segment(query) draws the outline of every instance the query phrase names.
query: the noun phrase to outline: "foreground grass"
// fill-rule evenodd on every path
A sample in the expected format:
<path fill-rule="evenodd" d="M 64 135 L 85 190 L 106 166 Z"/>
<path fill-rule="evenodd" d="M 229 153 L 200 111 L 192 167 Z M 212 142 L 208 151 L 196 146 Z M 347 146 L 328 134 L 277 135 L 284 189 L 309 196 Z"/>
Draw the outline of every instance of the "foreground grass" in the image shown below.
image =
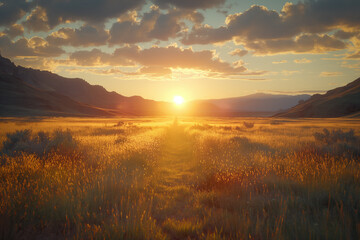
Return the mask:
<path fill-rule="evenodd" d="M 216 239 L 358 239 L 360 235 L 360 160 L 359 123 L 355 120 L 292 121 L 261 119 L 203 119 L 199 120 L 185 119 L 178 124 L 165 119 L 123 119 L 119 122 L 113 119 L 47 119 L 31 122 L 21 119 L 11 119 L 0 124 L 2 143 L 6 138 L 6 132 L 30 128 L 35 138 L 38 131 L 52 132 L 59 128 L 69 130 L 77 144 L 63 145 L 41 154 L 35 151 L 3 152 L 0 169 L 0 239 Z M 345 133 L 354 128 L 354 137 L 332 141 L 321 141 L 323 127 L 330 129 L 341 129 Z"/>

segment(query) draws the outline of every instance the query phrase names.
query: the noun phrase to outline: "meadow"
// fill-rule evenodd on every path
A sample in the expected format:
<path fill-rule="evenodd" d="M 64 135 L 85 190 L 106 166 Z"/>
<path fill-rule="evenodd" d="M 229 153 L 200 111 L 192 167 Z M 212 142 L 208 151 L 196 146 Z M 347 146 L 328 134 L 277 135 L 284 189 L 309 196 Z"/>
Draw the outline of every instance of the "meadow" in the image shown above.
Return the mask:
<path fill-rule="evenodd" d="M 114 118 L 96 119 L 74 118 L 1 118 L 0 126 L 0 239 L 257 239 L 360 239 L 360 121 L 356 119 L 303 119 L 299 120 L 264 118 L 165 118 Z"/>

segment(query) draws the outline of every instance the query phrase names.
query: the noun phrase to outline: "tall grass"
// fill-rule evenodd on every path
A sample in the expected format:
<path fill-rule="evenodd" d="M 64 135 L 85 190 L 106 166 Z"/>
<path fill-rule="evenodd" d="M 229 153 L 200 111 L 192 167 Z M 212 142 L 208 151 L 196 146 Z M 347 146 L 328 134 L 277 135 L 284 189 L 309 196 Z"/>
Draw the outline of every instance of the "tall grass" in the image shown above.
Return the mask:
<path fill-rule="evenodd" d="M 40 122 L 3 123 L 0 127 L 8 132 L 0 132 L 2 164 L 0 168 L 0 239 L 212 239 L 360 239 L 360 175 L 359 146 L 360 123 L 342 120 L 324 122 L 310 121 L 287 121 L 277 120 L 277 125 L 267 119 L 196 119 L 178 119 L 177 124 L 173 124 L 171 119 L 65 119 L 53 119 Z M 253 123 L 252 127 L 238 127 L 244 122 Z"/>

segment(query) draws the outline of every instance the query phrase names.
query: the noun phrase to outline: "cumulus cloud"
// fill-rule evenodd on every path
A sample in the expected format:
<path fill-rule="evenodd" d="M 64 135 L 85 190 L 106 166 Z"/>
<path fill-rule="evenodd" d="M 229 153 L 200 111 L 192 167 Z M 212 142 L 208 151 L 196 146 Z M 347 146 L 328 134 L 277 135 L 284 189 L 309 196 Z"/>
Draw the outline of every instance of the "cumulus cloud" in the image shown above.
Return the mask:
<path fill-rule="evenodd" d="M 102 23 L 106 20 L 112 18 L 117 17 L 125 13 L 129 10 L 132 10 L 142 6 L 146 0 L 69 0 L 65 1 L 61 0 L 34 0 L 38 6 L 45 10 L 48 19 L 48 25 L 52 28 L 57 25 L 64 22 L 69 21 L 74 21 L 81 20 L 90 23 Z"/>
<path fill-rule="evenodd" d="M 0 26 L 7 26 L 16 22 L 17 21 L 26 14 L 27 11 L 31 8 L 32 4 L 33 3 L 25 0 L 2 0 L 0 6 Z"/>
<path fill-rule="evenodd" d="M 150 12 L 144 13 L 141 21 L 137 21 L 136 18 L 128 18 L 124 21 L 121 20 L 113 24 L 110 30 L 110 38 L 109 42 L 113 44 L 130 43 L 135 43 L 152 41 L 154 39 L 166 41 L 170 38 L 174 38 L 185 26 L 182 20 L 187 19 L 192 21 L 198 24 L 202 22 L 204 18 L 201 14 L 195 11 L 191 11 L 185 10 L 181 11 L 172 9 L 165 13 L 161 13 L 159 9 L 153 8 Z"/>
<path fill-rule="evenodd" d="M 244 12 L 230 15 L 226 17 L 225 25 L 215 28 L 207 25 L 199 26 L 194 26 L 190 32 L 185 35 L 181 41 L 185 44 L 189 45 L 194 44 L 209 44 L 233 40 L 239 44 L 243 44 L 250 49 L 255 50 L 258 54 L 274 53 L 291 52 L 295 53 L 300 52 L 307 52 L 306 48 L 311 52 L 331 51 L 344 48 L 345 44 L 339 39 L 346 39 L 351 37 L 352 33 L 357 31 L 360 26 L 360 1 L 356 0 L 320 0 L 312 1 L 300 2 L 296 4 L 286 3 L 281 12 L 270 10 L 263 6 L 254 5 Z M 330 31 L 335 30 L 340 28 L 347 29 L 347 34 L 344 32 L 339 32 L 333 36 L 325 35 Z M 294 51 L 288 50 L 286 46 L 296 47 Z M 318 40 L 312 40 L 309 38 L 317 38 Z M 286 47 L 280 47 L 283 43 Z M 309 48 L 309 44 L 315 46 Z M 302 46 L 297 46 L 300 44 L 305 44 Z M 264 47 L 269 47 L 268 51 Z M 307 41 L 301 41 L 306 39 L 307 37 Z"/>
<path fill-rule="evenodd" d="M 60 46 L 64 45 L 79 46 L 97 46 L 106 44 L 109 37 L 109 32 L 105 30 L 103 25 L 98 26 L 84 25 L 78 29 L 68 28 L 62 28 L 57 31 L 52 33 L 46 38 L 49 43 L 55 45 Z"/>
<path fill-rule="evenodd" d="M 333 51 L 345 49 L 347 46 L 345 43 L 333 37 L 326 34 L 322 35 L 314 34 L 304 34 L 292 39 L 286 39 L 264 40 L 260 40 L 247 42 L 243 42 L 244 46 L 248 49 L 253 50 L 253 55 L 267 55 L 283 53 L 324 53 L 329 51 Z"/>
<path fill-rule="evenodd" d="M 15 38 L 15 37 L 23 35 L 24 31 L 24 29 L 22 25 L 18 24 L 14 24 L 9 27 L 10 28 L 5 29 L 4 34 L 5 34 L 11 38 Z"/>
<path fill-rule="evenodd" d="M 339 30 L 335 32 L 334 36 L 340 39 L 348 39 L 355 36 L 360 34 L 360 32 L 355 31 L 353 32 L 348 32 L 341 30 Z"/>
<path fill-rule="evenodd" d="M 40 37 L 34 37 L 29 39 L 25 38 L 21 38 L 16 41 L 13 41 L 5 35 L 0 37 L 0 46 L 1 54 L 7 57 L 22 57 L 26 56 L 31 57 L 55 57 L 60 56 L 65 51 L 58 47 L 50 45 L 47 41 Z"/>
<path fill-rule="evenodd" d="M 210 8 L 224 4 L 225 0 L 152 0 L 152 2 L 162 8 L 166 8 L 175 7 L 185 9 L 203 9 Z"/>
<path fill-rule="evenodd" d="M 105 53 L 98 49 L 94 49 L 90 51 L 85 50 L 83 51 L 78 51 L 71 53 L 69 58 L 78 65 L 83 66 L 101 66 L 105 65 L 116 66 L 133 66 L 136 64 L 132 60 L 127 57 L 138 51 L 138 47 L 133 46 L 131 47 L 125 47 L 117 50 L 112 54 Z"/>
<path fill-rule="evenodd" d="M 140 73 L 150 74 L 154 73 L 168 74 L 170 69 L 190 69 L 199 70 L 207 73 L 227 75 L 251 75 L 262 74 L 262 72 L 248 72 L 244 66 L 240 65 L 233 65 L 223 61 L 215 56 L 214 52 L 209 50 L 197 51 L 193 51 L 191 48 L 183 49 L 176 46 L 160 47 L 153 47 L 146 49 L 142 49 L 136 46 L 126 46 L 128 47 L 117 48 L 112 54 L 104 53 L 98 49 L 94 49 L 91 51 L 79 51 L 71 54 L 69 59 L 79 65 L 86 66 L 97 66 L 101 65 L 122 66 L 139 65 L 143 67 L 140 71 Z"/>
<path fill-rule="evenodd" d="M 31 13 L 27 17 L 25 22 L 23 23 L 29 30 L 37 32 L 40 31 L 48 31 L 50 28 L 48 22 L 48 18 L 47 13 L 45 9 L 41 7 L 35 7 L 37 8 L 33 9 Z"/>

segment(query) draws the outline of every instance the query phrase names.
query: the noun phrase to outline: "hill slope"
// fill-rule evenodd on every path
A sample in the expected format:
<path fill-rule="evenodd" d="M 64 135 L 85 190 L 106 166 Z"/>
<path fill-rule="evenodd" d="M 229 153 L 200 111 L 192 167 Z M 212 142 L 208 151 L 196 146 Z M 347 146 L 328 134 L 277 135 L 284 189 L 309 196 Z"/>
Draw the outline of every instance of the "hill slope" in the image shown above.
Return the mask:
<path fill-rule="evenodd" d="M 220 107 L 227 109 L 231 109 L 237 112 L 267 112 L 265 111 L 273 112 L 281 110 L 288 109 L 298 104 L 298 102 L 302 100 L 306 100 L 310 98 L 310 95 L 294 95 L 296 96 L 290 95 L 276 95 L 270 94 L 259 93 L 250 95 L 236 98 L 232 98 L 213 100 L 209 100 L 214 104 Z"/>
<path fill-rule="evenodd" d="M 304 95 L 277 95 L 261 93 L 257 93 L 251 95 L 233 98 L 216 99 L 202 100 L 195 102 L 212 105 L 221 111 L 222 114 L 226 113 L 226 115 L 231 116 L 270 116 L 277 112 L 290 108 L 296 105 L 301 101 L 309 99 L 310 95 L 302 94 Z"/>
<path fill-rule="evenodd" d="M 353 114 L 360 111 L 360 77 L 358 79 L 350 83 L 345 86 L 334 89 L 329 91 L 323 95 L 317 94 L 313 96 L 308 100 L 294 107 L 289 110 L 278 114 L 274 116 L 278 117 L 287 117 L 291 118 L 308 117 L 318 118 L 335 117 L 340 117 L 348 115 Z"/>
<path fill-rule="evenodd" d="M 112 116 L 119 113 L 104 110 L 79 103 L 65 96 L 52 92 L 41 90 L 29 85 L 20 79 L 11 75 L 4 73 L 0 74 L 0 116 L 26 116 L 30 115 L 43 116 Z"/>
<path fill-rule="evenodd" d="M 30 86 L 45 91 L 51 92 L 68 97 L 77 102 L 93 106 L 98 108 L 113 109 L 126 115 L 153 115 L 166 114 L 170 104 L 167 103 L 144 99 L 138 96 L 128 97 L 123 96 L 115 92 L 109 92 L 101 86 L 97 85 L 92 85 L 82 79 L 76 78 L 66 78 L 50 72 L 37 70 L 29 68 L 25 68 L 20 66 L 15 66 L 10 60 L 0 56 L 0 74 L 5 74 L 10 75 L 22 80 Z"/>

